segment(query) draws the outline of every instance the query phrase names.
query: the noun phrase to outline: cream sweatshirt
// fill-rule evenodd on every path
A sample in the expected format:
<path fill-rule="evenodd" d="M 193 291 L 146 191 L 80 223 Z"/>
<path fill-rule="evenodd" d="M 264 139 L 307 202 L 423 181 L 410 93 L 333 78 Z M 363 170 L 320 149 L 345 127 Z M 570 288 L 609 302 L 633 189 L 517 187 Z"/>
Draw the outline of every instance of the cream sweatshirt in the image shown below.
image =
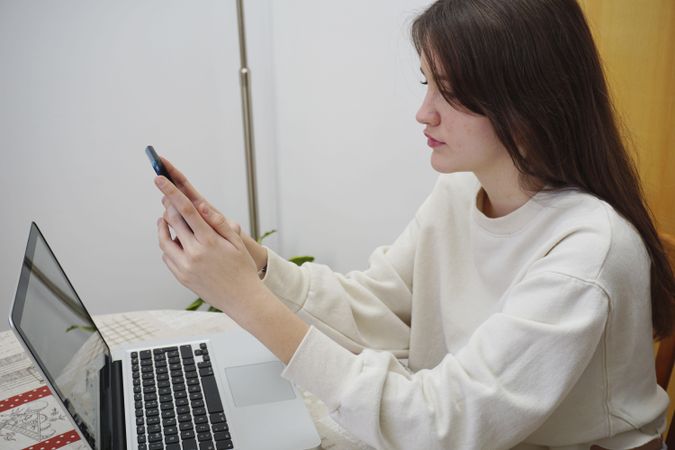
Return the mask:
<path fill-rule="evenodd" d="M 662 432 L 668 395 L 656 385 L 653 357 L 648 254 L 636 230 L 606 203 L 590 195 L 573 190 L 538 194 L 512 214 L 491 220 L 476 207 L 483 193 L 473 173 L 441 175 L 433 190 L 399 238 L 390 246 L 378 247 L 371 255 L 368 269 L 340 275 L 324 265 L 308 263 L 298 267 L 269 250 L 268 267 L 264 282 L 285 304 L 312 325 L 282 375 L 315 395 L 326 403 L 332 418 L 360 439 L 379 449 L 588 449 L 593 443 L 609 448 L 630 448 L 647 442 Z"/>

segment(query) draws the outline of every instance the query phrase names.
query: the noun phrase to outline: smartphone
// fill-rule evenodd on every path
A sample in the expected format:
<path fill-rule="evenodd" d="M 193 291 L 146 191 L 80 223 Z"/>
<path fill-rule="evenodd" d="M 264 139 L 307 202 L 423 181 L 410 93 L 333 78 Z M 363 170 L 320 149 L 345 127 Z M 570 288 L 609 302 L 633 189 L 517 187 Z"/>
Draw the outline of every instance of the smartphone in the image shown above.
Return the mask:
<path fill-rule="evenodd" d="M 171 183 L 175 184 L 162 162 L 160 158 L 152 146 L 146 146 L 145 152 L 149 159 L 154 170 L 158 176 L 163 176 L 167 178 Z"/>

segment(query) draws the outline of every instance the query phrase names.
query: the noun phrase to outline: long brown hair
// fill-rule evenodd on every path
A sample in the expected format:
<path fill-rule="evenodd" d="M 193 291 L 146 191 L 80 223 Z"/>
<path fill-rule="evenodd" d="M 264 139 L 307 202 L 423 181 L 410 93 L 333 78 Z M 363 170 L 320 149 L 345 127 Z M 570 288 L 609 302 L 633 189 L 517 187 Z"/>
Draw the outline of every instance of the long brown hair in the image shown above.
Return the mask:
<path fill-rule="evenodd" d="M 575 0 L 438 0 L 413 21 L 412 38 L 418 53 L 426 55 L 432 76 L 447 102 L 487 117 L 525 180 L 535 179 L 554 189 L 575 188 L 592 194 L 608 203 L 637 229 L 651 258 L 652 323 L 655 337 L 662 338 L 670 334 L 675 312 L 675 279 L 644 198 L 638 174 L 621 137 L 597 50 L 582 11 Z"/>

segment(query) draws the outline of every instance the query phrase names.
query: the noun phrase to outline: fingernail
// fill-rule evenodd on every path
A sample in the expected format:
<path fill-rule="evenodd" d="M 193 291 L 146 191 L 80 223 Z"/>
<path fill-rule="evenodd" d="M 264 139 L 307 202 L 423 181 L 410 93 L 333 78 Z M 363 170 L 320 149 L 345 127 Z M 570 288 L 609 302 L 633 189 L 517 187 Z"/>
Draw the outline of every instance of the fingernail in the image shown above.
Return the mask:
<path fill-rule="evenodd" d="M 157 177 L 155 180 L 155 182 L 158 187 L 162 187 L 165 183 L 165 179 L 162 177 Z"/>

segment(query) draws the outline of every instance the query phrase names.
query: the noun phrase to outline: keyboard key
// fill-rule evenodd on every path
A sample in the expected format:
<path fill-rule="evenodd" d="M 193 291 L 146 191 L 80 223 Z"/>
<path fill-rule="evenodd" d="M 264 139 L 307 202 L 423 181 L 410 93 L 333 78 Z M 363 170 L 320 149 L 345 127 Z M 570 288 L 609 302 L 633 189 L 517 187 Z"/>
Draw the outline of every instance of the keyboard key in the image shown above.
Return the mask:
<path fill-rule="evenodd" d="M 197 356 L 198 356 L 202 355 L 202 351 L 201 349 L 197 349 L 194 351 L 194 355 Z"/>
<path fill-rule="evenodd" d="M 182 422 L 184 423 L 180 423 L 179 428 L 180 431 L 192 430 L 193 428 L 193 424 L 190 422 Z"/>
<path fill-rule="evenodd" d="M 153 392 L 154 393 L 149 393 L 144 395 L 144 397 L 145 401 L 156 400 L 157 400 L 157 394 Z"/>
<path fill-rule="evenodd" d="M 202 400 L 194 400 L 191 402 L 191 406 L 194 408 L 203 407 L 204 405 L 204 401 Z"/>
<path fill-rule="evenodd" d="M 223 422 L 219 423 L 216 423 L 212 425 L 212 431 L 215 433 L 225 431 L 229 431 L 229 427 L 227 423 L 228 422 Z"/>
<path fill-rule="evenodd" d="M 175 426 L 176 426 L 176 418 L 174 417 L 170 418 L 166 418 L 162 419 L 162 423 L 164 427 Z"/>
<path fill-rule="evenodd" d="M 157 433 L 161 432 L 161 428 L 159 424 L 155 424 L 153 425 L 149 425 L 147 428 L 147 432 L 150 433 Z"/>
<path fill-rule="evenodd" d="M 200 343 L 200 349 L 204 350 L 204 349 L 208 348 L 207 347 L 206 343 Z"/>
<path fill-rule="evenodd" d="M 195 432 L 191 429 L 189 430 L 181 431 L 180 436 L 182 440 L 191 439 L 195 437 Z"/>
<path fill-rule="evenodd" d="M 142 444 L 146 442 L 146 436 L 144 433 L 143 435 L 139 435 L 137 438 L 137 442 L 140 444 Z"/>
<path fill-rule="evenodd" d="M 204 432 L 202 433 L 198 433 L 197 438 L 200 442 L 205 441 L 210 441 L 212 438 L 212 436 L 210 432 Z"/>
<path fill-rule="evenodd" d="M 197 424 L 201 424 L 209 422 L 206 416 L 197 416 L 195 417 L 194 418 L 194 423 Z"/>
<path fill-rule="evenodd" d="M 202 377 L 213 376 L 213 372 L 214 374 L 212 367 L 209 367 L 205 368 L 199 369 L 199 375 Z"/>
<path fill-rule="evenodd" d="M 171 410 L 173 411 L 174 407 L 173 402 L 165 402 L 167 403 L 162 403 L 160 408 L 162 411 Z"/>
<path fill-rule="evenodd" d="M 150 450 L 164 450 L 164 446 L 163 442 L 159 441 L 161 442 L 155 442 L 150 444 L 149 449 Z"/>
<path fill-rule="evenodd" d="M 136 425 L 138 426 L 142 426 L 144 424 L 144 420 L 142 416 L 138 416 L 136 419 Z"/>
<path fill-rule="evenodd" d="M 198 408 L 194 408 L 192 412 L 194 416 L 197 416 L 206 415 L 206 409 L 202 407 Z"/>
<path fill-rule="evenodd" d="M 163 351 L 168 353 L 169 352 L 179 351 L 177 346 L 173 346 L 171 347 L 167 347 L 163 348 Z"/>
<path fill-rule="evenodd" d="M 140 352 L 140 359 L 143 360 L 151 358 L 152 355 L 151 354 L 150 350 L 145 350 Z"/>
<path fill-rule="evenodd" d="M 138 352 L 135 352 L 135 351 L 131 353 L 131 358 L 134 359 L 138 359 Z"/>
<path fill-rule="evenodd" d="M 151 409 L 156 409 L 158 406 L 158 402 L 155 400 L 149 400 L 151 401 L 146 401 L 145 406 L 146 408 Z"/>
<path fill-rule="evenodd" d="M 185 440 L 182 442 L 182 446 L 183 450 L 198 450 L 198 448 L 197 443 L 195 439 L 187 439 L 189 440 Z"/>
<path fill-rule="evenodd" d="M 208 355 L 204 355 L 203 357 L 203 361 L 208 361 L 206 362 L 210 361 L 210 357 Z"/>
<path fill-rule="evenodd" d="M 210 442 L 200 442 L 199 446 L 199 450 L 216 450 L 216 449 L 213 443 L 209 441 Z"/>
<path fill-rule="evenodd" d="M 150 410 L 146 410 L 146 417 L 152 417 L 160 415 L 158 409 L 148 409 Z"/>
<path fill-rule="evenodd" d="M 167 435 L 169 436 L 165 436 L 164 442 L 167 444 L 175 444 L 179 442 L 179 437 L 176 435 Z"/>
<path fill-rule="evenodd" d="M 180 348 L 181 356 L 184 358 L 188 358 L 192 356 L 192 350 L 190 345 L 181 345 Z"/>
<path fill-rule="evenodd" d="M 159 416 L 154 416 L 152 417 L 146 418 L 146 423 L 149 425 L 153 425 L 158 424 L 160 423 L 160 419 Z"/>
<path fill-rule="evenodd" d="M 225 440 L 230 440 L 231 438 L 230 433 L 228 432 L 216 432 L 218 433 L 214 433 L 214 440 L 218 441 Z"/>
<path fill-rule="evenodd" d="M 223 450 L 232 449 L 234 448 L 233 443 L 231 440 L 226 440 L 224 441 L 216 441 L 216 449 L 219 450 Z"/>
<path fill-rule="evenodd" d="M 175 403 L 177 407 L 178 406 L 183 406 L 188 405 L 188 399 L 186 398 L 182 398 L 180 399 L 176 399 Z"/>
<path fill-rule="evenodd" d="M 168 435 L 176 435 L 178 434 L 178 430 L 177 427 L 173 426 L 171 427 L 166 427 L 164 428 L 164 432 L 165 436 Z M 229 436 L 229 433 L 228 434 Z"/>
<path fill-rule="evenodd" d="M 214 376 L 206 376 L 202 378 L 202 382 L 207 406 L 209 413 L 214 413 L 223 411 L 222 405 L 215 378 Z"/>
<path fill-rule="evenodd" d="M 216 424 L 226 422 L 226 418 L 224 414 L 225 413 L 218 413 L 214 414 L 210 414 L 210 421 L 212 424 Z"/>
<path fill-rule="evenodd" d="M 155 442 L 162 441 L 162 437 L 161 433 L 152 433 L 148 435 L 148 442 L 153 443 L 151 442 Z"/>
<path fill-rule="evenodd" d="M 209 431 L 209 427 L 207 423 L 202 423 L 204 424 L 197 424 L 196 427 L 196 431 L 197 433 L 201 433 Z"/>
<path fill-rule="evenodd" d="M 192 417 L 191 414 L 182 414 L 178 415 L 178 421 L 181 422 L 190 422 L 192 421 Z"/>
<path fill-rule="evenodd" d="M 175 417 L 175 413 L 173 409 L 169 410 L 166 410 L 162 411 L 161 416 L 162 414 L 162 418 L 170 418 Z"/>
<path fill-rule="evenodd" d="M 178 414 L 186 414 L 190 412 L 190 407 L 186 405 L 187 406 L 181 406 L 176 408 L 177 415 Z"/>

